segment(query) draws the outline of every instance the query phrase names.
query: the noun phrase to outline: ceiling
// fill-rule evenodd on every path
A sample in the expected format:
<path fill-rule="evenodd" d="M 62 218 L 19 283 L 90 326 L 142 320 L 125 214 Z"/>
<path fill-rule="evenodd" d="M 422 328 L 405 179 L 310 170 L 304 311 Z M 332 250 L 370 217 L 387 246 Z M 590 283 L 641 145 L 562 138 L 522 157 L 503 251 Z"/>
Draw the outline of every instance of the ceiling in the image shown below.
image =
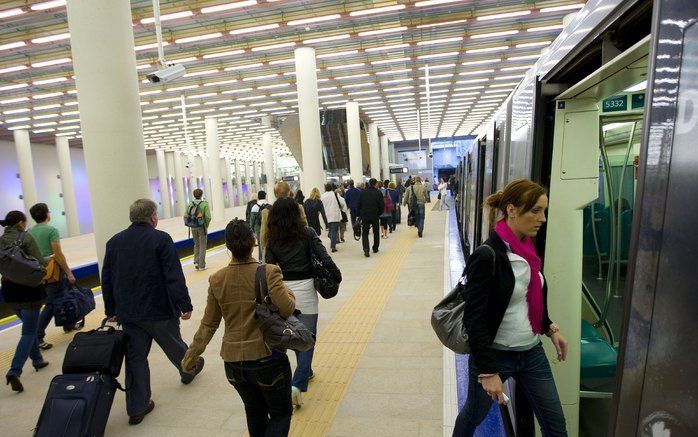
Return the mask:
<path fill-rule="evenodd" d="M 158 68 L 151 0 L 131 0 L 146 148 L 173 150 L 187 148 L 182 119 L 181 95 L 185 95 L 190 145 L 201 150 L 205 148 L 204 116 L 218 116 L 221 145 L 229 156 L 261 160 L 261 134 L 272 131 L 277 154 L 288 152 L 276 130 L 259 124 L 262 116 L 282 117 L 297 111 L 293 50 L 304 45 L 316 48 L 320 109 L 343 108 L 347 100 L 358 100 L 364 120 L 376 123 L 392 142 L 419 138 L 418 113 L 422 138 L 468 135 L 491 116 L 544 49 L 561 32 L 563 17 L 580 9 L 584 0 L 558 0 L 539 2 L 511 0 L 337 1 L 330 0 L 160 1 L 166 60 L 186 65 L 187 76 L 165 85 L 147 83 L 145 74 Z M 0 139 L 12 139 L 12 129 L 29 129 L 33 142 L 53 143 L 55 135 L 67 136 L 73 145 L 81 144 L 78 108 L 71 61 L 70 39 L 64 0 L 45 2 L 9 0 L 0 5 Z M 427 94 L 427 64 L 429 68 L 429 98 Z"/>

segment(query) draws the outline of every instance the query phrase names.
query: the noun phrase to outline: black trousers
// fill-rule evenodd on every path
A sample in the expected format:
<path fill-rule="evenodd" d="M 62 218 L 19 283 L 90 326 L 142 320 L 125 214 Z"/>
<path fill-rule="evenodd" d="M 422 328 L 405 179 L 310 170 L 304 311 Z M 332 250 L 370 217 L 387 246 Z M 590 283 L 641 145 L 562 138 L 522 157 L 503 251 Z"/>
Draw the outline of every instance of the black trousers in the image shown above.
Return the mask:
<path fill-rule="evenodd" d="M 362 240 L 363 248 L 364 252 L 369 252 L 369 237 L 368 232 L 371 227 L 373 228 L 373 249 L 378 250 L 380 243 L 380 234 L 379 219 L 377 218 L 371 221 L 362 219 Z"/>
<path fill-rule="evenodd" d="M 291 401 L 291 370 L 288 358 L 285 356 L 279 359 L 266 362 L 247 361 L 243 362 L 224 362 L 227 379 L 236 389 L 243 401 L 245 407 L 248 429 L 250 437 L 276 437 L 287 436 L 290 428 L 293 409 Z"/>

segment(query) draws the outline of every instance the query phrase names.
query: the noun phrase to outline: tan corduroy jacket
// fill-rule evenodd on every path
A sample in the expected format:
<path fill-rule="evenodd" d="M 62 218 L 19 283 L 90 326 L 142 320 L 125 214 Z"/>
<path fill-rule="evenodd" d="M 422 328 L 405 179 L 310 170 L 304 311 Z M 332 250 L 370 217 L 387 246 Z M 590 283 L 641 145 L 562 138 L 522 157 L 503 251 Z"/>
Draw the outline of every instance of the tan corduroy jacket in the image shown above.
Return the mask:
<path fill-rule="evenodd" d="M 258 262 L 251 257 L 244 261 L 232 261 L 229 265 L 210 276 L 207 303 L 201 324 L 182 362 L 182 367 L 187 370 L 193 368 L 198 358 L 203 352 L 218 328 L 222 318 L 225 323 L 225 331 L 223 336 L 220 354 L 225 362 L 254 361 L 268 356 L 272 353 L 265 343 L 258 322 L 255 318 L 255 296 L 254 283 Z M 295 297 L 284 283 L 280 267 L 267 264 L 266 273 L 269 295 L 283 317 L 287 317 L 292 314 L 295 308 Z"/>

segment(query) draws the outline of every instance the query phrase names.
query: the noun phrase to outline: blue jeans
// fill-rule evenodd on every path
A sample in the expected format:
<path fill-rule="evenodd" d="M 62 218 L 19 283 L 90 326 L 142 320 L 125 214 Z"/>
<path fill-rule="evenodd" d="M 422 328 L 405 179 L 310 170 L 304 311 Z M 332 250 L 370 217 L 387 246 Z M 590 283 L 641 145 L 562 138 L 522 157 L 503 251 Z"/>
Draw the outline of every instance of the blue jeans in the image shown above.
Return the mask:
<path fill-rule="evenodd" d="M 422 233 L 424 228 L 425 214 L 425 204 L 418 204 L 417 207 L 416 217 L 416 221 L 418 232 Z"/>
<path fill-rule="evenodd" d="M 339 236 L 339 227 L 340 223 L 338 222 L 330 222 L 329 225 L 329 231 L 330 245 L 331 249 L 337 248 L 336 247 Z"/>
<path fill-rule="evenodd" d="M 296 387 L 303 392 L 307 391 L 309 378 L 313 375 L 312 362 L 314 352 L 314 348 L 304 352 L 296 352 L 297 364 L 293 377 L 291 385 Z M 298 317 L 299 321 L 305 325 L 313 334 L 317 334 L 317 328 L 318 314 L 299 314 Z"/>
<path fill-rule="evenodd" d="M 531 404 L 536 417 L 541 427 L 543 437 L 567 437 L 565 419 L 549 363 L 541 343 L 529 350 L 521 352 L 507 351 L 499 351 L 497 361 L 500 376 L 503 382 L 510 377 L 515 378 L 517 385 L 517 389 L 521 389 Z M 493 401 L 478 381 L 478 371 L 471 365 L 469 371 L 469 380 L 466 404 L 459 413 L 455 423 L 453 437 L 471 437 L 479 424 L 483 421 L 491 407 Z"/>
<path fill-rule="evenodd" d="M 22 373 L 22 369 L 28 358 L 31 357 L 33 364 L 38 364 L 44 361 L 38 346 L 37 335 L 37 328 L 40 314 L 40 310 L 37 306 L 36 308 L 15 310 L 16 314 L 22 322 L 21 332 L 21 336 L 16 348 L 15 354 L 11 363 L 11 368 L 7 373 L 8 377 L 13 375 L 19 377 Z"/>

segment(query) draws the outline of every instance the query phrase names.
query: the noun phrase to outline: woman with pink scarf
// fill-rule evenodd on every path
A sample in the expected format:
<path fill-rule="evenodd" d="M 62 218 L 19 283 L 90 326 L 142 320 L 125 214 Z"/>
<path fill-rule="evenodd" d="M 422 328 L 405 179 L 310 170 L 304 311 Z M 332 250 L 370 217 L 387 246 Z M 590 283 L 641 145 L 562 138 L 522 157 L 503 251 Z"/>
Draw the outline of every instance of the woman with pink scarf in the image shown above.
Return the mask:
<path fill-rule="evenodd" d="M 542 264 L 531 238 L 535 237 L 546 220 L 545 213 L 549 202 L 544 187 L 526 179 L 511 181 L 504 189 L 488 197 L 484 205 L 489 208 L 489 219 L 493 227 L 488 240 L 474 251 L 467 262 L 466 271 L 464 325 L 468 333 L 471 350 L 467 401 L 457 418 L 454 429 L 454 437 L 472 436 L 489 411 L 494 400 L 504 404 L 503 381 L 512 376 L 532 406 L 544 437 L 567 436 L 565 420 L 550 366 L 541 343 L 541 334 L 549 336 L 557 351 L 557 360 L 564 361 L 567 354 L 568 344 L 548 315 L 547 306 L 547 287 L 541 271 Z"/>

